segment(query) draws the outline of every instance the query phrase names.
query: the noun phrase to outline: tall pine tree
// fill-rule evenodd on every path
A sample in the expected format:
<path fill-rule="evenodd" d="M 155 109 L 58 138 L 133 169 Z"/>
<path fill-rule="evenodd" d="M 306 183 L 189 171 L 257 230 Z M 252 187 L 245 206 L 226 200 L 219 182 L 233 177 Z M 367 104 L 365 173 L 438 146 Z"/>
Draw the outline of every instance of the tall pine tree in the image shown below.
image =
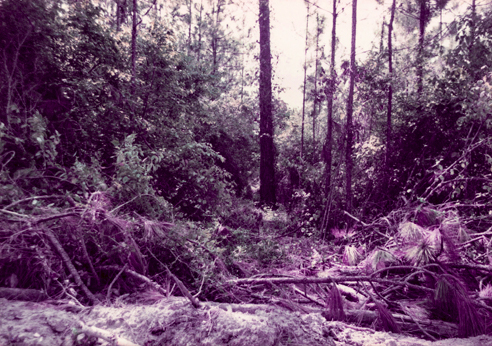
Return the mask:
<path fill-rule="evenodd" d="M 272 92 L 272 73 L 270 43 L 270 17 L 269 0 L 259 0 L 259 17 L 260 39 L 260 76 L 259 91 L 260 113 L 260 201 L 262 205 L 268 205 L 273 206 L 276 204 L 275 183 L 275 164 L 273 136 Z"/>

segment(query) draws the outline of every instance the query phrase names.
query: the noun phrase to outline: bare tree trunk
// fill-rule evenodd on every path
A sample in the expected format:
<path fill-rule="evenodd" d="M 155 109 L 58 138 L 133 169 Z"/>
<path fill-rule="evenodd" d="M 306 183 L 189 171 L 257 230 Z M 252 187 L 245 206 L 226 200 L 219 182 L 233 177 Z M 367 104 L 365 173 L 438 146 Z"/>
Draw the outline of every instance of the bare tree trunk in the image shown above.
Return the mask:
<path fill-rule="evenodd" d="M 216 13 L 215 14 L 216 16 L 213 30 L 212 45 L 211 43 L 212 49 L 212 74 L 215 75 L 218 69 L 217 55 L 218 49 L 219 39 L 218 35 L 220 20 L 220 14 L 222 6 L 222 0 L 218 0 L 217 5 Z M 214 10 L 213 9 L 212 14 L 214 14 Z"/>
<path fill-rule="evenodd" d="M 385 24 L 385 18 L 383 17 L 382 25 L 381 29 L 381 33 L 380 44 L 379 53 L 382 54 L 383 52 L 384 46 L 383 41 L 384 43 Z M 379 62 L 379 59 L 378 60 Z"/>
<path fill-rule="evenodd" d="M 266 205 L 275 206 L 276 202 L 275 185 L 275 164 L 273 136 L 272 92 L 272 73 L 270 43 L 270 19 L 269 0 L 259 0 L 259 17 L 260 39 L 260 80 L 259 91 L 260 113 L 260 201 L 262 205 Z"/>
<path fill-rule="evenodd" d="M 317 25 L 316 40 L 315 63 L 314 87 L 314 98 L 312 114 L 313 127 L 312 131 L 313 135 L 313 163 L 317 162 L 316 145 L 316 127 L 317 113 L 318 109 L 317 108 L 319 101 L 317 86 L 318 78 L 319 56 L 319 42 L 320 30 L 319 15 L 317 12 Z"/>
<path fill-rule="evenodd" d="M 304 68 L 303 94 L 302 109 L 301 132 L 301 150 L 300 155 L 301 159 L 303 158 L 304 150 L 304 139 L 305 119 L 305 112 L 306 92 L 307 70 L 307 63 L 308 41 L 308 33 L 309 27 L 308 29 L 309 19 L 309 13 L 310 3 L 306 1 L 307 5 L 306 28 L 305 45 Z"/>
<path fill-rule="evenodd" d="M 132 70 L 131 85 L 131 93 L 134 94 L 135 90 L 136 70 L 137 48 L 136 49 L 137 39 L 137 25 L 138 27 L 137 18 L 137 13 L 138 9 L 137 4 L 137 0 L 133 0 L 133 6 L 132 29 L 132 33 L 131 50 L 132 48 L 131 57 Z"/>
<path fill-rule="evenodd" d="M 198 34 L 197 53 L 197 61 L 200 62 L 201 58 L 202 38 L 202 23 L 203 5 L 202 0 L 200 2 L 199 22 L 198 23 Z"/>
<path fill-rule="evenodd" d="M 347 134 L 346 161 L 346 211 L 351 214 L 352 210 L 352 178 L 353 160 L 352 156 L 353 148 L 353 129 L 352 127 L 353 109 L 354 87 L 356 70 L 355 60 L 356 46 L 356 24 L 357 4 L 357 0 L 352 0 L 352 33 L 351 44 L 350 67 L 350 76 L 349 93 L 347 103 L 347 121 L 346 130 Z M 350 223 L 353 221 L 347 221 Z"/>
<path fill-rule="evenodd" d="M 327 101 L 327 132 L 324 150 L 325 166 L 325 196 L 328 201 L 330 192 L 331 180 L 332 152 L 333 115 L 333 98 L 335 91 L 336 82 L 335 69 L 336 36 L 336 20 L 337 16 L 336 9 L 336 0 L 333 0 L 333 14 L 332 12 L 333 20 L 332 25 L 331 48 L 330 78 L 328 88 L 326 91 Z"/>
<path fill-rule="evenodd" d="M 243 51 L 241 55 L 242 62 L 241 69 L 241 105 L 243 104 L 244 94 L 244 80 L 245 62 L 245 57 L 244 50 L 245 52 L 244 45 L 244 41 L 245 34 L 244 36 L 246 16 L 244 15 L 243 14 L 242 25 L 242 51 Z"/>
<path fill-rule="evenodd" d="M 417 62 L 417 85 L 418 93 L 421 94 L 423 90 L 423 76 L 424 60 L 425 28 L 427 24 L 428 16 L 428 3 L 427 5 L 428 0 L 418 0 L 420 5 L 419 24 L 419 42 Z"/>
<path fill-rule="evenodd" d="M 188 12 L 189 16 L 188 31 L 188 40 L 187 44 L 188 48 L 188 54 L 189 54 L 191 50 L 192 38 L 192 18 L 193 14 L 192 10 L 193 4 L 193 0 L 188 0 Z"/>
<path fill-rule="evenodd" d="M 393 25 L 395 13 L 396 5 L 396 0 L 393 0 L 391 10 L 391 15 L 389 24 L 388 29 L 388 61 L 389 77 L 388 92 L 387 115 L 386 142 L 385 172 L 385 184 L 387 187 L 389 182 L 390 168 L 391 145 L 392 129 L 392 115 L 393 79 L 392 47 L 392 39 Z"/>
<path fill-rule="evenodd" d="M 476 0 L 472 0 L 472 19 L 470 25 L 470 39 L 469 49 L 470 55 L 470 62 L 472 58 L 472 54 L 475 42 L 476 30 Z"/>
<path fill-rule="evenodd" d="M 125 23 L 127 5 L 126 0 L 115 0 L 117 6 L 116 13 L 116 30 L 118 33 L 121 29 L 121 24 Z"/>

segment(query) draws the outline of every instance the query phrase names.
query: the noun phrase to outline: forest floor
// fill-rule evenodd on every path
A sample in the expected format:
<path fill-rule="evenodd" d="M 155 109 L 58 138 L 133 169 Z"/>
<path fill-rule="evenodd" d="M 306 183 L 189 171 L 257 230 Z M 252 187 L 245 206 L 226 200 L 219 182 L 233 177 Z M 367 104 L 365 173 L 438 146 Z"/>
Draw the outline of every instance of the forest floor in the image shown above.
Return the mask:
<path fill-rule="evenodd" d="M 196 309 L 184 298 L 169 297 L 150 304 L 129 304 L 118 300 L 111 306 L 80 307 L 67 301 L 27 302 L 16 301 L 0 298 L 0 346 L 38 345 L 42 346 L 65 345 L 138 345 L 143 346 L 166 345 L 187 346 L 202 345 L 259 345 L 263 346 L 276 345 L 383 346 L 481 346 L 492 345 L 492 337 L 484 335 L 465 339 L 447 339 L 433 342 L 401 334 L 381 332 L 337 321 L 326 321 L 318 311 L 305 314 L 290 312 L 283 308 L 268 305 L 213 303 L 203 303 L 201 308 Z"/>
<path fill-rule="evenodd" d="M 476 227 L 453 211 L 442 208 L 416 208 L 396 211 L 369 224 L 361 222 L 351 229 L 332 229 L 329 240 L 298 231 L 298 227 L 289 227 L 285 215 L 276 215 L 270 220 L 265 217 L 260 230 L 220 225 L 207 228 L 189 224 L 179 225 L 115 215 L 99 206 L 91 206 L 94 210 L 78 208 L 62 213 L 28 217 L 4 223 L 2 236 L 5 264 L 0 269 L 0 310 L 0 346 L 43 345 L 121 345 L 125 346 L 198 345 L 292 345 L 363 346 L 492 345 L 492 272 L 490 248 L 492 228 Z M 31 224 L 49 224 L 32 232 Z"/>

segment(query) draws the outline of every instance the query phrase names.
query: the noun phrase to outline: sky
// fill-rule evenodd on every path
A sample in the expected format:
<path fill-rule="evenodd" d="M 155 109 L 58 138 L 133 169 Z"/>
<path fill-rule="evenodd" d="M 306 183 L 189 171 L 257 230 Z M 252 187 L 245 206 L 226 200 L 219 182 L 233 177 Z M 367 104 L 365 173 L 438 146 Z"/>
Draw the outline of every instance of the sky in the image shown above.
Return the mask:
<path fill-rule="evenodd" d="M 271 47 L 277 80 L 285 90 L 280 96 L 290 107 L 300 109 L 302 105 L 302 87 L 304 75 L 303 71 L 307 9 L 304 0 L 270 0 L 271 12 Z M 379 6 L 375 0 L 358 0 L 357 13 L 356 49 L 357 59 L 364 59 L 364 53 L 370 49 L 376 41 L 379 46 L 378 30 L 380 32 L 384 10 L 384 6 Z M 349 60 L 351 37 L 352 5 L 350 0 L 342 0 L 338 7 L 339 15 L 337 19 L 337 34 L 340 44 L 337 53 L 344 59 Z M 325 30 L 319 45 L 324 45 L 327 59 L 330 55 L 332 23 L 332 0 L 311 0 L 312 4 L 318 2 L 318 13 L 326 17 Z M 316 16 L 312 15 L 310 19 L 310 32 L 315 33 Z"/>

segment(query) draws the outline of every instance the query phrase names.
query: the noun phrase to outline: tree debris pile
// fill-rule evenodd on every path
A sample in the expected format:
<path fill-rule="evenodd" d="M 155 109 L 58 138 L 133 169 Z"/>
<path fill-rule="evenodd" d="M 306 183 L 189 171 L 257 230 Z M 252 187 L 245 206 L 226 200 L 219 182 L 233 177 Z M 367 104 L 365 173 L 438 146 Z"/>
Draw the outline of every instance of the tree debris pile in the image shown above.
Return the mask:
<path fill-rule="evenodd" d="M 248 278 L 230 280 L 229 284 L 239 287 L 235 297 L 247 297 L 261 302 L 271 301 L 297 311 L 307 311 L 310 304 L 325 307 L 324 316 L 330 320 L 348 321 L 380 330 L 416 335 L 431 340 L 455 337 L 469 337 L 492 332 L 492 268 L 489 263 L 490 239 L 492 232 L 489 228 L 475 233 L 465 226 L 471 222 L 460 217 L 456 209 L 449 204 L 436 207 L 407 208 L 395 211 L 388 216 L 367 224 L 360 221 L 350 230 L 332 229 L 333 245 L 324 245 L 302 240 L 283 245 L 292 261 L 299 266 L 290 270 L 275 270 L 273 275 L 263 274 Z M 491 220 L 482 220 L 485 225 Z"/>
<path fill-rule="evenodd" d="M 446 338 L 475 336 L 491 332 L 492 302 L 491 268 L 489 263 L 490 229 L 471 232 L 466 225 L 471 224 L 449 205 L 401 209 L 370 224 L 360 222 L 350 230 L 334 229 L 330 241 L 278 236 L 286 222 L 285 216 L 266 217 L 259 233 L 220 226 L 204 227 L 193 223 L 178 225 L 147 219 L 137 214 L 131 215 L 119 214 L 102 192 L 91 194 L 84 204 L 53 195 L 48 206 L 42 197 L 34 207 L 32 202 L 37 197 L 27 197 L 3 208 L 2 213 L 8 216 L 1 223 L 1 260 L 0 275 L 3 279 L 0 296 L 34 301 L 68 299 L 79 306 L 110 304 L 123 300 L 128 303 L 153 303 L 175 295 L 186 297 L 195 308 L 202 308 L 202 301 L 219 301 L 233 303 L 266 303 L 301 313 L 321 311 L 327 320 L 345 321 L 380 330 L 409 334 L 432 340 Z"/>

